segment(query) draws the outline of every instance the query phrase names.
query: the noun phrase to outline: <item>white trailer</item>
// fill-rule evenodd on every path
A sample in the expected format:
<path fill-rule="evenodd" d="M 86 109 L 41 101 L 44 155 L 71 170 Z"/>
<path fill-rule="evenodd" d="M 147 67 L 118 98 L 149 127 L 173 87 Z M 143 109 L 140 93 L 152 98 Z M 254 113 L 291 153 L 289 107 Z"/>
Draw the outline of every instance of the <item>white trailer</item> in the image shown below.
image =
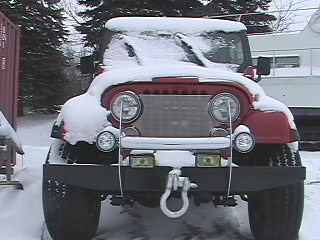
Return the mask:
<path fill-rule="evenodd" d="M 267 94 L 281 101 L 287 105 L 294 114 L 296 123 L 299 131 L 303 148 L 309 148 L 320 147 L 319 143 L 320 139 L 320 99 L 319 95 L 320 89 L 320 9 L 314 13 L 306 27 L 301 32 L 272 34 L 262 35 L 253 35 L 249 37 L 253 61 L 260 56 L 270 57 L 271 61 L 271 72 L 269 76 L 264 76 L 260 82 Z"/>

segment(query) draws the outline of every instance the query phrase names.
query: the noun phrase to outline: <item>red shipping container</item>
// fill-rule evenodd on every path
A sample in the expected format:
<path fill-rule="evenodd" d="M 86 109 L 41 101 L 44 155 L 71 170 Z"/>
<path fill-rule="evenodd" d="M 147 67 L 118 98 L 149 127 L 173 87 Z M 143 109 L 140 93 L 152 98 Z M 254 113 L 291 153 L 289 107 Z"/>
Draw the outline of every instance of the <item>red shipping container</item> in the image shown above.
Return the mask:
<path fill-rule="evenodd" d="M 18 83 L 19 61 L 20 32 L 20 28 L 11 22 L 4 14 L 0 12 L 0 109 L 15 130 L 16 129 L 17 119 L 17 112 L 18 90 Z"/>
<path fill-rule="evenodd" d="M 20 28 L 14 24 L 0 11 L 0 109 L 9 122 L 16 131 L 17 124 L 17 113 L 18 91 L 18 82 L 19 64 L 20 32 Z M 11 163 L 15 166 L 15 154 L 16 153 L 12 152 L 12 156 Z"/>

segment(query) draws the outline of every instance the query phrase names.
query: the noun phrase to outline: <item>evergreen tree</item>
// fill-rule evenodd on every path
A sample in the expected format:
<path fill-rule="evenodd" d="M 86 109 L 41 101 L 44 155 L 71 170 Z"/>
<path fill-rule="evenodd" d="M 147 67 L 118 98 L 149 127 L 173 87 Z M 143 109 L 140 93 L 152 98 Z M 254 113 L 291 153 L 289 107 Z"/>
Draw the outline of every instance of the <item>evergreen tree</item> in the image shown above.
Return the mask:
<path fill-rule="evenodd" d="M 257 15 L 248 15 L 240 17 L 240 21 L 246 25 L 249 32 L 263 32 L 270 31 L 269 24 L 276 18 L 273 16 L 262 12 L 268 9 L 268 4 L 273 0 L 234 0 L 230 1 L 222 0 L 213 0 L 204 5 L 198 0 L 119 0 L 78 0 L 78 3 L 88 8 L 80 14 L 86 21 L 78 26 L 77 30 L 84 34 L 84 39 L 87 46 L 93 47 L 97 50 L 101 43 L 105 22 L 113 17 L 126 16 L 172 16 L 179 17 L 183 16 L 187 17 L 191 16 L 196 17 L 212 17 L 220 15 L 251 13 L 262 13 Z M 231 17 L 224 17 L 224 19 L 238 20 L 238 16 L 233 16 Z"/>
<path fill-rule="evenodd" d="M 161 1 L 157 0 L 107 0 L 103 1 L 97 0 L 78 0 L 79 4 L 86 6 L 88 9 L 79 14 L 87 20 L 75 29 L 85 35 L 84 39 L 87 46 L 94 47 L 97 51 L 101 43 L 105 23 L 111 18 L 123 16 L 167 16 L 174 17 L 189 16 L 193 9 L 199 8 L 202 4 L 197 0 L 165 0 Z"/>
<path fill-rule="evenodd" d="M 276 18 L 272 15 L 264 13 L 268 8 L 272 0 L 236 0 L 232 1 L 218 0 L 214 0 L 205 5 L 201 6 L 193 11 L 192 15 L 197 16 L 215 18 L 218 16 L 222 16 L 220 19 L 225 19 L 239 21 L 246 25 L 249 33 L 254 33 L 267 32 L 271 31 L 270 25 Z M 230 16 L 223 16 L 224 15 L 232 15 Z"/>
<path fill-rule="evenodd" d="M 56 105 L 63 103 L 64 99 L 63 88 L 65 81 L 64 67 L 65 63 L 65 58 L 61 49 L 63 43 L 67 32 L 64 28 L 63 21 L 62 10 L 56 7 L 60 0 L 2 0 L 0 3 L 0 9 L 6 15 L 16 24 L 21 26 L 20 75 L 19 73 L 20 83 L 20 88 L 19 95 L 24 104 L 34 110 L 48 112 L 56 111 Z"/>

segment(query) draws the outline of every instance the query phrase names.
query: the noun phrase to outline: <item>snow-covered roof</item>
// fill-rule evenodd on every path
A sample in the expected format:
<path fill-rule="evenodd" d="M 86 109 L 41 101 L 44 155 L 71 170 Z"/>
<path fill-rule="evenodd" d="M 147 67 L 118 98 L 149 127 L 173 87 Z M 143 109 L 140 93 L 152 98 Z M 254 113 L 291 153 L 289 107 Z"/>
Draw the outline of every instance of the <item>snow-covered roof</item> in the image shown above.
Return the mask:
<path fill-rule="evenodd" d="M 15 144 L 17 149 L 16 149 L 18 153 L 23 154 L 22 145 L 16 133 L 7 120 L 0 110 L 0 137 L 8 139 L 11 139 Z"/>
<path fill-rule="evenodd" d="M 213 19 L 193 18 L 169 17 L 121 17 L 117 18 L 110 19 L 106 24 L 106 28 L 115 31 L 130 31 L 134 32 L 151 31 L 159 31 L 180 32 L 184 33 L 193 34 L 204 32 L 222 31 L 225 32 L 237 32 L 246 30 L 246 26 L 239 22 L 224 20 Z"/>

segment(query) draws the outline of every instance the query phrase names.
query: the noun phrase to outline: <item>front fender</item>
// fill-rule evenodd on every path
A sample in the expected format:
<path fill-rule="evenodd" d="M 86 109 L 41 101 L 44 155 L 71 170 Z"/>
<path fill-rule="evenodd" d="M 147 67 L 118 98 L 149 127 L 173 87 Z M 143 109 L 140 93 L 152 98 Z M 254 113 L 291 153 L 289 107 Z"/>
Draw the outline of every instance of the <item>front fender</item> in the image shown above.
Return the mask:
<path fill-rule="evenodd" d="M 261 143 L 280 144 L 294 142 L 299 140 L 299 136 L 297 130 L 291 128 L 287 117 L 285 113 L 281 112 L 274 112 L 254 111 L 250 111 L 242 122 L 241 124 L 246 125 L 254 136 L 257 143 Z"/>
<path fill-rule="evenodd" d="M 78 142 L 83 141 L 91 144 L 91 143 L 95 142 L 97 135 L 104 129 L 111 124 L 108 120 L 109 111 L 101 106 L 100 98 L 95 97 L 88 94 L 83 94 L 67 101 L 62 108 L 57 120 L 52 129 L 51 135 L 52 137 L 62 139 L 67 141 L 73 145 Z"/>

